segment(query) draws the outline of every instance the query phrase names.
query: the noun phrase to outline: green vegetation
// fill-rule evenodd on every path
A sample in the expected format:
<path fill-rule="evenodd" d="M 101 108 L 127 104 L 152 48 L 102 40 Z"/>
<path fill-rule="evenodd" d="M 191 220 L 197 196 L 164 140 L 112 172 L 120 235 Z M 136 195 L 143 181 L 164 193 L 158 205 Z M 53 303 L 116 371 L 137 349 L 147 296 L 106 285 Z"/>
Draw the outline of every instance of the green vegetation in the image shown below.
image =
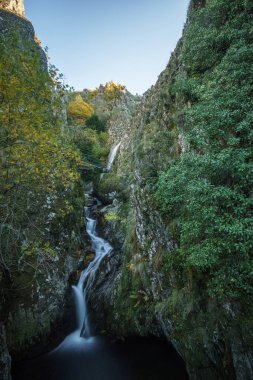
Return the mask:
<path fill-rule="evenodd" d="M 89 95 L 89 99 L 91 99 L 98 96 L 102 96 L 103 97 L 105 101 L 114 101 L 121 98 L 121 97 L 124 93 L 126 89 L 126 87 L 120 84 L 117 84 L 112 81 L 111 81 L 109 82 L 108 82 L 104 85 L 100 85 L 100 87 L 92 91 L 90 91 Z"/>
<path fill-rule="evenodd" d="M 176 96 L 181 98 L 188 107 L 180 110 L 183 121 L 183 133 L 186 150 L 177 161 L 159 176 L 157 191 L 157 198 L 178 243 L 177 253 L 171 257 L 171 265 L 187 272 L 191 271 L 196 281 L 204 281 L 209 294 L 221 301 L 236 299 L 242 301 L 253 295 L 253 219 L 252 196 L 253 174 L 252 134 L 253 44 L 252 21 L 253 7 L 250 1 L 220 1 L 212 0 L 203 8 L 196 10 L 190 14 L 190 23 L 185 34 L 182 49 L 182 57 L 187 75 L 178 75 L 173 91 Z"/>
<path fill-rule="evenodd" d="M 106 122 L 100 119 L 99 118 L 96 114 L 94 114 L 88 119 L 87 119 L 86 123 L 86 127 L 94 130 L 98 132 L 105 132 L 107 128 Z"/>
<path fill-rule="evenodd" d="M 145 290 L 143 280 L 146 270 L 146 260 L 140 255 L 136 233 L 136 224 L 133 213 L 129 205 L 126 201 L 120 208 L 116 220 L 112 220 L 117 223 L 117 232 L 121 234 L 125 237 L 123 251 L 124 249 L 124 254 L 122 258 L 123 262 L 121 275 L 117 284 L 117 291 L 114 298 L 115 308 L 121 316 L 125 316 L 118 321 L 117 331 L 124 336 L 126 336 L 135 332 L 144 336 L 148 334 L 148 330 L 153 320 L 153 315 L 151 310 L 152 306 L 150 303 L 149 297 Z M 111 326 L 112 331 L 114 331 L 115 326 Z M 108 314 L 112 313 L 112 310 L 108 310 Z M 140 319 L 142 323 L 138 324 L 138 319 Z"/>
<path fill-rule="evenodd" d="M 120 84 L 117 84 L 112 81 L 109 82 L 105 84 L 104 93 L 107 99 L 110 100 L 114 100 L 120 98 L 124 92 L 126 88 L 126 87 Z"/>
<path fill-rule="evenodd" d="M 105 174 L 101 177 L 97 186 L 98 187 L 98 191 L 102 194 L 100 195 L 105 195 L 110 193 L 113 192 L 120 192 L 123 190 L 122 187 L 122 183 L 120 177 L 116 175 L 116 174 L 112 172 L 113 173 L 107 173 Z"/>
<path fill-rule="evenodd" d="M 75 145 L 77 146 L 81 153 L 85 164 L 90 165 L 102 166 L 106 164 L 106 161 L 110 150 L 108 142 L 109 137 L 107 132 L 97 132 L 96 130 L 82 126 L 77 126 L 71 129 L 72 138 Z"/>
<path fill-rule="evenodd" d="M 0 39 L 1 60 L 0 65 L 0 94 L 1 102 L 0 125 L 0 218 L 1 222 L 0 235 L 0 269 L 11 277 L 19 271 L 32 265 L 36 266 L 50 259 L 54 260 L 55 256 L 61 255 L 65 249 L 76 244 L 77 239 L 73 238 L 71 243 L 64 238 L 66 231 L 78 236 L 81 222 L 81 208 L 82 191 L 78 168 L 82 162 L 80 156 L 71 144 L 69 137 L 62 127 L 62 122 L 61 118 L 65 89 L 61 87 L 58 73 L 54 66 L 50 68 L 51 77 L 42 65 L 40 52 L 33 49 L 29 43 L 20 42 L 18 35 Z M 43 268 L 36 268 L 35 273 L 43 272 Z"/>
<path fill-rule="evenodd" d="M 107 212 L 104 216 L 105 220 L 108 222 L 114 222 L 118 220 L 119 218 L 119 217 L 116 212 Z"/>
<path fill-rule="evenodd" d="M 68 117 L 68 119 L 70 123 L 74 123 L 75 125 L 82 124 L 90 118 L 94 112 L 93 108 L 87 103 L 83 101 L 82 97 L 78 94 L 75 99 L 69 103 L 67 111 Z"/>
<path fill-rule="evenodd" d="M 81 95 L 77 95 L 73 101 L 71 99 L 74 95 L 70 93 L 70 100 L 68 107 L 68 114 L 69 134 L 73 143 L 78 149 L 80 151 L 85 168 L 89 168 L 89 172 L 88 179 L 90 180 L 97 176 L 96 168 L 102 168 L 106 163 L 110 148 L 109 147 L 109 136 L 107 130 L 107 126 L 105 121 L 100 119 L 94 112 L 94 110 L 91 104 L 84 102 Z"/>

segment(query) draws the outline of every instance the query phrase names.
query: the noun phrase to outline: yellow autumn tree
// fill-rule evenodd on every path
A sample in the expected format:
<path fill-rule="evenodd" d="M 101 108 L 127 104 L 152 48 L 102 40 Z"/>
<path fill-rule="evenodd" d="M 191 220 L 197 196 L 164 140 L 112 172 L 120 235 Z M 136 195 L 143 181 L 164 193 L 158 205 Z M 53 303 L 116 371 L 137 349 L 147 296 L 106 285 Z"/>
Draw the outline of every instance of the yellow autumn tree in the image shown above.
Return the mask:
<path fill-rule="evenodd" d="M 105 84 L 104 92 L 106 96 L 109 100 L 112 100 L 120 98 L 124 92 L 126 88 L 125 86 L 118 83 L 117 85 L 114 81 L 110 81 Z"/>
<path fill-rule="evenodd" d="M 94 111 L 92 107 L 92 106 L 85 102 L 84 101 L 80 95 L 78 95 L 69 105 L 67 111 L 67 113 L 69 121 L 74 123 L 75 124 L 81 124 L 83 123 L 89 118 L 93 115 Z"/>

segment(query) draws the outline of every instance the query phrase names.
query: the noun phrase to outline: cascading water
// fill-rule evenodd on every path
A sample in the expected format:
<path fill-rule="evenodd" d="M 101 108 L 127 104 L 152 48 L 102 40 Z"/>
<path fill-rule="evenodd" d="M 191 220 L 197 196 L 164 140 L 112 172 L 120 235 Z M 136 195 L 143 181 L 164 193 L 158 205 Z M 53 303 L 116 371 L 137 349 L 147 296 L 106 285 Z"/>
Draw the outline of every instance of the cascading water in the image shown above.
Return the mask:
<path fill-rule="evenodd" d="M 91 337 L 91 332 L 87 310 L 86 300 L 87 292 L 92 281 L 101 262 L 105 256 L 109 254 L 112 250 L 111 245 L 105 240 L 97 236 L 96 231 L 96 220 L 89 217 L 90 215 L 91 207 L 85 207 L 85 215 L 87 222 L 86 226 L 86 230 L 90 238 L 92 243 L 92 247 L 95 253 L 95 257 L 93 261 L 89 265 L 82 273 L 79 280 L 77 286 L 73 286 L 75 296 L 76 314 L 77 318 L 78 330 L 80 332 L 80 336 L 87 338 Z"/>
<path fill-rule="evenodd" d="M 106 240 L 97 236 L 96 229 L 96 220 L 91 218 L 90 217 L 92 206 L 84 207 L 86 222 L 86 231 L 91 239 L 92 247 L 95 253 L 95 258 L 81 274 L 80 278 L 77 285 L 72 287 L 74 293 L 76 318 L 77 322 L 77 328 L 73 333 L 66 337 L 62 343 L 53 352 L 66 349 L 73 348 L 77 349 L 80 344 L 83 348 L 85 341 L 90 343 L 92 340 L 92 336 L 86 301 L 87 293 L 103 258 L 111 252 L 113 248 Z M 99 206 L 100 202 L 97 199 L 92 197 L 89 193 L 84 194 L 88 200 L 94 199 Z"/>
<path fill-rule="evenodd" d="M 110 152 L 107 165 L 107 171 L 110 171 L 112 167 L 114 161 L 116 157 L 116 156 L 121 144 L 121 142 L 119 143 L 115 146 L 113 146 Z"/>
<path fill-rule="evenodd" d="M 173 380 L 188 380 L 187 375 L 181 360 L 169 346 L 161 347 L 161 343 L 139 339 L 125 343 L 112 343 L 107 339 L 100 336 L 93 336 L 91 329 L 86 302 L 87 293 L 91 290 L 94 278 L 104 257 L 112 251 L 111 245 L 106 241 L 98 236 L 96 232 L 96 221 L 91 218 L 92 206 L 85 207 L 86 230 L 91 240 L 93 249 L 95 253 L 95 258 L 81 274 L 78 284 L 73 287 L 77 323 L 76 330 L 65 338 L 63 342 L 52 352 L 33 361 L 23 362 L 15 367 L 13 379 L 17 380 L 111 380 L 163 380 L 169 377 Z M 98 200 L 86 193 L 87 204 L 94 204 L 101 205 Z"/>

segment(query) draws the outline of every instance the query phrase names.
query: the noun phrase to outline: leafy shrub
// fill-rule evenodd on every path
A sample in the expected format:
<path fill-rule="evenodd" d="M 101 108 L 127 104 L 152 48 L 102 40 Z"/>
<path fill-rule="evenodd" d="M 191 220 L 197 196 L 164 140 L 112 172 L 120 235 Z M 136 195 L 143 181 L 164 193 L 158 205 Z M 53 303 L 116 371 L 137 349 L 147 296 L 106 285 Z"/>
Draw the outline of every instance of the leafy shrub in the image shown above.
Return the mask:
<path fill-rule="evenodd" d="M 88 119 L 87 119 L 86 123 L 85 123 L 87 127 L 94 130 L 98 132 L 105 132 L 107 128 L 106 123 L 106 122 L 100 119 L 99 118 L 98 116 L 94 114 Z"/>
<path fill-rule="evenodd" d="M 120 177 L 113 173 L 104 173 L 99 182 L 99 190 L 101 193 L 108 194 L 114 192 L 119 192 L 122 190 L 122 186 Z"/>
<path fill-rule="evenodd" d="M 107 132 L 101 132 L 99 133 L 92 129 L 81 126 L 76 126 L 75 128 L 71 128 L 73 136 L 73 141 L 77 147 L 78 147 L 82 154 L 83 159 L 87 162 L 100 165 L 105 164 L 109 153 L 109 146 L 108 141 L 109 137 Z"/>
<path fill-rule="evenodd" d="M 118 217 L 117 213 L 113 212 L 109 212 L 104 215 L 106 221 L 109 222 L 114 222 L 118 220 L 119 220 L 119 215 Z"/>

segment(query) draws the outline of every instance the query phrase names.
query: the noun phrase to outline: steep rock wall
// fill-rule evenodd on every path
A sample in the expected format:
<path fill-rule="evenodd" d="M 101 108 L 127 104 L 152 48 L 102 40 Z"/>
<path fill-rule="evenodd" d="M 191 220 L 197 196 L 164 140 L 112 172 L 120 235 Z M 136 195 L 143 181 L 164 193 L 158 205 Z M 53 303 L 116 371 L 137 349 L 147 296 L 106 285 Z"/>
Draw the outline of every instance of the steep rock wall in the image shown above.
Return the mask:
<path fill-rule="evenodd" d="M 252 12 L 252 7 L 248 1 L 243 3 L 223 1 L 221 5 L 214 1 L 191 1 L 188 17 L 183 36 L 171 58 L 169 64 L 156 83 L 144 96 L 136 116 L 132 123 L 131 137 L 121 151 L 118 161 L 117 173 L 126 191 L 118 195 L 118 199 L 105 211 L 116 214 L 113 221 L 107 222 L 107 238 L 113 242 L 118 237 L 114 255 L 105 261 L 100 274 L 94 283 L 95 292 L 89 295 L 90 303 L 98 328 L 105 328 L 119 335 L 140 334 L 145 335 L 152 334 L 167 337 L 184 359 L 191 379 L 202 380 L 249 379 L 253 377 L 252 335 L 249 333 L 251 324 L 251 312 L 247 305 L 236 302 L 220 302 L 217 298 L 208 296 L 204 279 L 200 281 L 194 278 L 194 274 L 183 272 L 170 264 L 171 257 L 176 254 L 173 225 L 168 222 L 169 218 L 161 214 L 154 198 L 159 173 L 175 162 L 188 148 L 185 137 L 185 119 L 184 112 L 192 107 L 192 103 L 198 101 L 193 95 L 189 98 L 189 92 L 193 89 L 184 87 L 184 79 L 190 76 L 186 63 L 188 56 L 193 56 L 195 66 L 202 76 L 205 71 L 210 72 L 223 60 L 229 45 L 234 43 L 234 38 L 228 43 L 215 37 L 224 34 L 224 29 L 231 22 L 234 35 L 239 33 L 237 18 L 243 17 L 247 19 L 247 12 Z M 185 42 L 191 25 L 206 7 L 210 7 L 201 20 L 214 34 L 199 36 L 198 45 L 192 45 L 190 49 Z M 215 11 L 219 6 L 225 7 L 231 16 L 230 21 L 221 19 L 221 12 L 216 16 Z M 252 41 L 249 33 L 245 43 Z M 212 58 L 207 54 L 213 48 Z M 202 59 L 198 58 L 203 53 Z"/>
<path fill-rule="evenodd" d="M 34 55 L 37 53 L 40 55 L 41 66 L 42 70 L 47 70 L 47 60 L 45 52 L 40 47 L 35 40 L 35 32 L 32 24 L 28 20 L 24 19 L 13 13 L 9 12 L 5 10 L 0 8 L 0 38 L 3 39 L 13 38 L 18 38 L 21 49 L 23 44 L 29 44 L 31 51 Z"/>
<path fill-rule="evenodd" d="M 5 242 L 2 231 L 3 216 L 1 212 L 1 237 L 0 294 L 0 376 L 1 380 L 10 380 L 11 359 L 19 359 L 26 356 L 33 345 L 37 343 L 38 347 L 37 354 L 43 351 L 44 347 L 56 321 L 60 320 L 63 313 L 65 299 L 69 276 L 77 264 L 79 258 L 80 240 L 79 236 L 82 210 L 80 205 L 80 212 L 76 211 L 71 222 L 66 219 L 53 230 L 51 238 L 55 241 L 57 255 L 43 254 L 42 251 L 38 254 L 26 256 L 17 241 L 13 251 L 13 256 L 9 257 L 5 250 Z M 33 73 L 31 69 L 32 80 L 36 81 L 38 75 L 38 83 L 42 83 L 40 76 L 44 78 L 47 74 L 47 61 L 45 53 L 34 40 L 34 30 L 32 24 L 27 20 L 7 10 L 0 9 L 0 40 L 2 45 L 11 52 L 13 59 L 17 55 L 19 64 L 13 64 L 14 75 L 8 71 L 10 67 L 0 66 L 6 81 L 9 75 L 15 78 L 15 74 L 19 75 L 19 65 L 23 63 L 22 58 L 25 53 L 30 59 L 35 68 Z M 47 197 L 47 202 L 42 207 L 48 215 L 48 222 L 55 214 L 50 215 L 51 199 Z M 29 196 L 24 192 L 28 202 L 16 212 L 30 211 Z M 5 119 L 0 118 L 1 137 L 5 126 Z M 26 104 L 25 94 L 23 99 L 18 99 L 20 104 Z M 26 227 L 19 225 L 20 231 Z M 14 97 L 16 88 L 14 84 L 13 89 Z M 20 124 L 17 128 L 22 128 L 22 119 Z M 48 108 L 49 115 L 52 110 Z M 32 114 L 31 115 L 31 123 L 33 123 Z M 1 179 L 1 192 L 3 184 Z M 82 190 L 80 190 L 80 198 L 82 195 Z"/>

